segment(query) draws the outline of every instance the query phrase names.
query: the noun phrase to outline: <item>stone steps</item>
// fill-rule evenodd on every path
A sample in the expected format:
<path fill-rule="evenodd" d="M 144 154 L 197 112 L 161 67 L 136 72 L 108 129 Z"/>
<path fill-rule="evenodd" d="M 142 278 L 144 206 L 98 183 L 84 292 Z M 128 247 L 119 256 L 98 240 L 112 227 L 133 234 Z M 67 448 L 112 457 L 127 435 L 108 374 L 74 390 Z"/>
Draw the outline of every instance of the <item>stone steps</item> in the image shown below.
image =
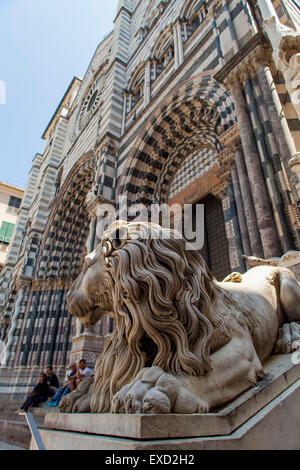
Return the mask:
<path fill-rule="evenodd" d="M 208 436 L 200 432 L 198 437 L 184 438 L 179 437 L 163 439 L 129 439 L 125 433 L 123 437 L 119 436 L 98 435 L 81 432 L 73 432 L 54 429 L 41 429 L 41 434 L 46 450 L 71 450 L 75 448 L 79 450 L 104 450 L 109 451 L 124 450 L 129 451 L 140 450 L 163 451 L 224 450 L 300 450 L 300 410 L 298 405 L 300 398 L 300 379 L 292 385 L 229 435 Z M 168 429 L 175 428 L 173 421 L 176 415 L 168 415 Z M 102 418 L 106 415 L 98 415 L 100 426 Z M 189 415 L 182 415 L 183 419 L 189 420 Z M 158 420 L 166 415 L 157 415 Z M 182 430 L 177 428 L 178 437 Z M 30 448 L 35 449 L 33 441 Z M 105 424 L 102 429 L 105 433 Z M 159 430 L 159 421 L 157 424 Z"/>
<path fill-rule="evenodd" d="M 29 449 L 31 438 L 31 434 L 23 416 L 24 422 L 22 422 L 19 420 L 14 420 L 0 419 L 0 439 L 7 443 L 24 448 L 25 449 Z"/>
<path fill-rule="evenodd" d="M 300 401 L 300 364 L 293 364 L 292 355 L 278 355 L 269 358 L 264 365 L 265 377 L 257 386 L 250 389 L 239 396 L 232 402 L 215 412 L 204 414 L 173 414 L 167 415 L 119 414 L 103 414 L 89 413 L 61 414 L 47 413 L 41 434 L 46 450 L 70 450 L 75 448 L 79 450 L 206 450 L 237 449 L 300 449 L 300 409 L 298 405 Z"/>
<path fill-rule="evenodd" d="M 26 449 L 29 449 L 31 438 L 31 434 L 27 424 L 25 416 L 18 414 L 18 410 L 25 400 L 4 400 L 0 402 L 0 440 L 16 446 L 19 446 Z M 51 410 L 38 406 L 40 407 L 28 409 L 33 414 L 36 423 L 39 428 L 43 428 L 43 426 L 45 415 Z M 51 409 L 52 414 L 53 413 L 59 412 L 59 409 Z"/>

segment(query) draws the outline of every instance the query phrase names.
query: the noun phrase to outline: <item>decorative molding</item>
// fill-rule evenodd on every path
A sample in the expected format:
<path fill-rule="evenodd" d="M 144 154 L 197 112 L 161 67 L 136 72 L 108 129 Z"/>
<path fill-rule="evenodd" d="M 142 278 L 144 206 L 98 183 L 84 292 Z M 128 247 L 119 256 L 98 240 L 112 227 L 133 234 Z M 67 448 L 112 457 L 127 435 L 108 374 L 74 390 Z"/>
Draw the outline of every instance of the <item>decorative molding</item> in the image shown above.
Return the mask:
<path fill-rule="evenodd" d="M 253 78 L 257 77 L 257 72 L 258 68 L 262 65 L 268 65 L 274 74 L 276 68 L 274 62 L 272 58 L 272 49 L 269 43 L 265 42 L 264 44 L 258 44 L 249 52 L 247 56 L 242 59 L 229 73 L 224 80 L 224 83 L 230 91 L 236 88 L 241 88 L 245 86 L 246 79 Z"/>
<path fill-rule="evenodd" d="M 55 291 L 62 290 L 66 290 L 70 289 L 72 285 L 75 280 L 75 278 L 72 278 L 68 279 L 36 279 L 32 281 L 32 288 L 33 292 L 50 290 Z"/>
<path fill-rule="evenodd" d="M 273 50 L 272 54 L 276 67 L 282 72 L 285 79 L 287 89 L 290 95 L 291 100 L 300 120 L 300 32 L 281 24 L 276 16 L 272 16 L 265 19 L 263 23 L 263 28 L 270 40 Z"/>
<path fill-rule="evenodd" d="M 239 145 L 240 141 L 238 124 L 236 121 L 236 123 L 219 136 L 219 140 L 222 146 L 225 147 L 232 144 L 235 145 Z"/>
<path fill-rule="evenodd" d="M 18 290 L 22 288 L 26 288 L 31 286 L 32 280 L 31 278 L 24 277 L 20 275 L 17 279 L 16 282 L 16 286 Z"/>

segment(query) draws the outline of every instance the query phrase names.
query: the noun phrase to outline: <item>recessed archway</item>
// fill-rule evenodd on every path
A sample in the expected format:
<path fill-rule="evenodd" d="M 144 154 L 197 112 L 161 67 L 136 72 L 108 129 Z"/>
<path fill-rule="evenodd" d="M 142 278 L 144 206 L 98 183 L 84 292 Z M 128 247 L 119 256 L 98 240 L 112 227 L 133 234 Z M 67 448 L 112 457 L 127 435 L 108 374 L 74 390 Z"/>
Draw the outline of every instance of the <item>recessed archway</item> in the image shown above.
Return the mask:
<path fill-rule="evenodd" d="M 154 202 L 165 202 L 165 196 L 171 183 L 175 173 L 187 156 L 203 145 L 213 146 L 217 154 L 222 148 L 218 137 L 232 126 L 236 121 L 233 104 L 228 93 L 212 76 L 212 72 L 205 72 L 183 83 L 167 96 L 163 103 L 150 116 L 142 130 L 124 166 L 124 171 L 121 177 L 118 189 L 119 195 L 126 195 L 129 201 L 149 205 Z"/>

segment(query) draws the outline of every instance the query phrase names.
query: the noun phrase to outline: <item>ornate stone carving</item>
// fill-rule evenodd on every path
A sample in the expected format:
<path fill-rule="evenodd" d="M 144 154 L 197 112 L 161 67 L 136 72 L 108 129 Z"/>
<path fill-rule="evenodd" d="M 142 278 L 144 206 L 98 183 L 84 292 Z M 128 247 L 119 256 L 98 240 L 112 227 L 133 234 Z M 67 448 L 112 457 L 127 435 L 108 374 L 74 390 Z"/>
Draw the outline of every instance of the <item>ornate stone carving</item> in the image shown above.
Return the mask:
<path fill-rule="evenodd" d="M 289 352 L 295 347 L 294 342 L 300 338 L 299 322 L 300 318 L 300 287 L 291 271 L 279 267 L 261 266 L 252 269 L 240 277 L 242 282 L 217 282 L 207 268 L 199 252 L 189 250 L 185 241 L 174 231 L 168 231 L 155 224 L 117 222 L 105 232 L 97 249 L 86 258 L 86 267 L 75 282 L 67 297 L 70 313 L 78 317 L 86 327 L 91 327 L 107 313 L 114 318 L 114 331 L 108 339 L 95 367 L 95 377 L 93 387 L 87 382 L 80 397 L 73 401 L 74 395 L 64 397 L 60 406 L 62 411 L 81 411 L 127 413 L 200 413 L 212 410 L 232 400 L 244 391 L 256 384 L 264 376 L 262 362 L 275 350 L 279 352 Z M 286 325 L 279 331 L 276 310 L 280 302 Z M 289 335 L 282 333 L 289 329 Z"/>
<path fill-rule="evenodd" d="M 285 80 L 287 89 L 290 95 L 291 100 L 300 119 L 300 32 L 281 24 L 278 19 L 272 16 L 264 20 L 263 27 L 272 45 L 273 51 L 273 59 L 278 69 L 283 73 Z"/>
<path fill-rule="evenodd" d="M 268 259 L 267 260 L 256 257 L 251 256 L 249 257 L 245 256 L 243 257 L 247 262 L 250 266 L 275 266 L 287 268 L 291 270 L 300 282 L 300 251 L 289 251 L 281 257 L 277 257 Z"/>
<path fill-rule="evenodd" d="M 66 290 L 70 288 L 74 281 L 74 277 L 70 279 L 38 279 L 32 280 L 32 290 L 34 291 L 51 290 Z"/>
<path fill-rule="evenodd" d="M 21 276 L 19 276 L 16 281 L 16 285 L 18 290 L 22 288 L 25 288 L 30 287 L 32 280 L 29 278 Z"/>

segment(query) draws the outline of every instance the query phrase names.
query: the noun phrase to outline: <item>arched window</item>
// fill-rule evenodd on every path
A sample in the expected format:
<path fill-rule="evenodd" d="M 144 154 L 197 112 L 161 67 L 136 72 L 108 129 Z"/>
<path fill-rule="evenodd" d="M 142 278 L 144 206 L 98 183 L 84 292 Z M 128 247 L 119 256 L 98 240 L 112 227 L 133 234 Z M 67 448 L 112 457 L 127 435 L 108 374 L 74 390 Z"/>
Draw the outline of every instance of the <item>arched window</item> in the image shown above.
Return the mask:
<path fill-rule="evenodd" d="M 152 56 L 154 60 L 153 61 L 151 71 L 151 80 L 153 81 L 159 76 L 163 69 L 165 69 L 174 57 L 174 37 L 172 31 L 171 25 L 168 25 L 165 29 L 160 35 L 152 51 Z"/>
<path fill-rule="evenodd" d="M 130 99 L 127 100 L 127 106 L 126 113 L 130 112 L 143 98 L 144 94 L 145 72 L 145 63 L 141 63 L 135 70 L 130 80 L 128 90 Z"/>
<path fill-rule="evenodd" d="M 150 29 L 152 28 L 157 21 L 159 17 L 164 11 L 170 0 L 150 0 L 144 17 L 144 26 L 146 26 Z"/>
<path fill-rule="evenodd" d="M 207 14 L 206 0 L 193 0 L 185 2 L 184 7 L 181 12 L 181 16 L 185 21 L 182 25 L 182 31 L 183 43 L 189 38 L 205 19 Z"/>

